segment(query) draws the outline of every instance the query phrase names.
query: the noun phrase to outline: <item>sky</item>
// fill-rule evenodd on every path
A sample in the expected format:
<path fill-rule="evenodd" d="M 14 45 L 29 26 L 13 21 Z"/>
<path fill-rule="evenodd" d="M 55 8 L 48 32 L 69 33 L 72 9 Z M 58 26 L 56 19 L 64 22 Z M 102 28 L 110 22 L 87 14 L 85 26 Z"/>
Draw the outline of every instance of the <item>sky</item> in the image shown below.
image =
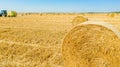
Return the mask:
<path fill-rule="evenodd" d="M 0 10 L 4 9 L 7 10 L 14 10 L 20 12 L 107 12 L 120 11 L 120 0 L 0 0 Z"/>

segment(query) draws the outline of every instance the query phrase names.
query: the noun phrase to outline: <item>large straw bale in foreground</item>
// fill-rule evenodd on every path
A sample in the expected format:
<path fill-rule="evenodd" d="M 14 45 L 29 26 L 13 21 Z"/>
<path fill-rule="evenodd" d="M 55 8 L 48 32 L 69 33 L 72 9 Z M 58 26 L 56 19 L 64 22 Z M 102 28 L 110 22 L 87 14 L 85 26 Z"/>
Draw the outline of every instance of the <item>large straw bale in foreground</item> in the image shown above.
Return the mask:
<path fill-rule="evenodd" d="M 80 23 L 88 21 L 88 19 L 82 16 L 78 16 L 74 18 L 72 22 L 72 26 L 74 26 Z"/>
<path fill-rule="evenodd" d="M 62 51 L 64 62 L 64 67 L 120 67 L 120 41 L 119 37 L 120 39 L 120 34 L 118 30 L 113 26 L 110 24 L 102 22 L 87 22 L 80 24 L 72 29 L 66 36 L 64 39 L 62 47 Z"/>

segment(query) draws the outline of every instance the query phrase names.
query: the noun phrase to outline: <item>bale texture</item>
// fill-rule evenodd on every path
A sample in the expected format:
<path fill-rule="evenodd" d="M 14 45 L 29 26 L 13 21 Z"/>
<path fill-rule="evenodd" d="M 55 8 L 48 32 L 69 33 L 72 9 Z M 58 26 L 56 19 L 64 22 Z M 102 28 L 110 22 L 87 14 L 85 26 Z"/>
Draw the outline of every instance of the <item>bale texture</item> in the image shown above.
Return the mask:
<path fill-rule="evenodd" d="M 78 16 L 74 18 L 72 22 L 72 26 L 74 26 L 80 23 L 82 23 L 86 21 L 88 21 L 88 19 L 84 17 L 80 16 Z"/>
<path fill-rule="evenodd" d="M 64 39 L 62 47 L 62 51 L 64 62 L 64 67 L 120 67 L 120 34 L 118 30 L 113 26 L 110 24 L 102 22 L 86 22 L 81 24 L 80 24 L 75 27 L 68 33 Z"/>

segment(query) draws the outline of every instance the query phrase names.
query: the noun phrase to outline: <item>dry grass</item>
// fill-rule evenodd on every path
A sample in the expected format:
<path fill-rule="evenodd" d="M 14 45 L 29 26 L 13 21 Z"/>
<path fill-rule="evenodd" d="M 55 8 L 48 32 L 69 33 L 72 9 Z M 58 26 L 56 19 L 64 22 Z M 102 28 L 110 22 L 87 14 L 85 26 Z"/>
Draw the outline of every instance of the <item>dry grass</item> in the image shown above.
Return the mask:
<path fill-rule="evenodd" d="M 71 17 L 67 16 L 65 16 L 67 20 L 65 21 L 63 20 L 63 16 L 51 15 L 46 15 L 42 16 L 38 15 L 28 15 L 26 16 L 21 16 L 10 18 L 0 18 L 0 54 L 0 65 L 3 66 L 10 66 L 10 67 L 14 66 L 35 67 L 35 66 L 42 67 L 58 67 L 62 65 L 61 52 L 61 46 L 62 40 L 64 36 L 67 32 L 67 31 L 71 26 L 71 24 L 69 24 Z M 65 23 L 67 24 L 64 24 Z"/>
<path fill-rule="evenodd" d="M 80 16 L 81 14 L 43 14 L 25 14 L 23 15 L 18 15 L 17 17 L 13 17 L 9 18 L 10 17 L 4 18 L 0 17 L 0 67 L 18 67 L 16 66 L 23 67 L 62 67 L 63 63 L 62 55 L 61 46 L 63 39 L 68 31 L 72 28 L 72 24 L 70 23 L 76 16 Z M 120 29 L 119 24 L 120 26 L 120 21 L 119 19 L 120 15 L 118 15 L 113 18 L 108 17 L 107 14 L 83 14 L 82 15 L 90 20 L 99 21 L 106 21 L 111 23 L 115 25 Z"/>

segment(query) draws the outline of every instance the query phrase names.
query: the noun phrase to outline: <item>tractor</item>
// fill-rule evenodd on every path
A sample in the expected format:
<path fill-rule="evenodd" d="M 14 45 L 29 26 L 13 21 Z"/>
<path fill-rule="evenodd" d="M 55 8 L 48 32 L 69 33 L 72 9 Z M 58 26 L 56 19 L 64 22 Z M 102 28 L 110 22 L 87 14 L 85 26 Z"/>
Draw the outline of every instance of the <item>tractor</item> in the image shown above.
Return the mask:
<path fill-rule="evenodd" d="M 7 17 L 7 10 L 1 10 L 0 13 L 0 17 Z"/>

